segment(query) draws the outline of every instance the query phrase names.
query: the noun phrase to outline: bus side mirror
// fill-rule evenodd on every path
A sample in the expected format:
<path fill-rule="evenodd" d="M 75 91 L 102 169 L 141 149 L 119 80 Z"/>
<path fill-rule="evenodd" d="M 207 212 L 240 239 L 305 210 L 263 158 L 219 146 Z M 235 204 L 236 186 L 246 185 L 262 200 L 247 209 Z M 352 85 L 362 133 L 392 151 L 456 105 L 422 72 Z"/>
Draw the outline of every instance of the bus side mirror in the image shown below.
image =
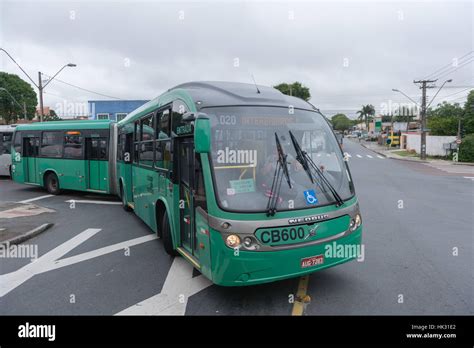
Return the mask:
<path fill-rule="evenodd" d="M 210 121 L 207 115 L 200 113 L 195 119 L 194 129 L 194 133 L 195 153 L 210 153 L 211 147 L 211 130 Z"/>

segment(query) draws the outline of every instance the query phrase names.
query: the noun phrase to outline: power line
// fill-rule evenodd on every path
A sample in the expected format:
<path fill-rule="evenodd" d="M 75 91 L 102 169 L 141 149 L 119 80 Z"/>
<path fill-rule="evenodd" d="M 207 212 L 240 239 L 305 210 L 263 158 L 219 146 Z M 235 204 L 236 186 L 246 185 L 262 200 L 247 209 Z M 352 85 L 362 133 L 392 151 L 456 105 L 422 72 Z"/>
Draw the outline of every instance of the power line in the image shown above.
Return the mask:
<path fill-rule="evenodd" d="M 449 75 L 457 71 L 464 66 L 470 63 L 474 62 L 474 59 L 471 59 L 458 66 L 457 67 L 457 68 L 451 71 L 449 71 L 437 77 L 437 79 L 438 79 L 447 75 Z"/>
<path fill-rule="evenodd" d="M 464 92 L 471 89 L 474 89 L 470 87 L 468 88 L 467 88 L 463 90 L 457 92 L 442 96 L 437 97 L 439 98 L 444 98 L 454 95 Z"/>
<path fill-rule="evenodd" d="M 88 92 L 94 94 L 109 98 L 113 99 L 122 100 L 122 98 L 120 98 L 108 95 L 90 90 L 64 81 L 60 80 L 56 78 L 55 81 L 62 83 L 75 88 Z M 45 74 L 44 75 L 49 77 L 47 78 L 51 78 L 51 77 Z"/>
<path fill-rule="evenodd" d="M 451 62 L 448 64 L 438 69 L 432 73 L 426 76 L 425 79 L 427 79 L 434 75 L 435 75 L 442 70 L 453 67 Z M 474 51 L 471 51 L 465 54 L 457 60 L 461 60 L 465 57 L 473 53 Z"/>

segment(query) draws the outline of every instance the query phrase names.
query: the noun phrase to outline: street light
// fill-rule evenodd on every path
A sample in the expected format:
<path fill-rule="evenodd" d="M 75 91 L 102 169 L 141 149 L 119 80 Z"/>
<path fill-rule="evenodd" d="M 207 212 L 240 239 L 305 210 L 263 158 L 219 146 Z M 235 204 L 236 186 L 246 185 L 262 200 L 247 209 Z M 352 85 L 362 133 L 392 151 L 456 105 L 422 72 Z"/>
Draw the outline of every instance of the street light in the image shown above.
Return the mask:
<path fill-rule="evenodd" d="M 38 71 L 38 83 L 37 85 L 34 81 L 26 72 L 14 59 L 5 49 L 1 48 L 0 47 L 0 51 L 3 51 L 20 69 L 38 89 L 39 93 L 40 109 L 40 122 L 44 121 L 43 120 L 44 113 L 43 108 L 43 91 L 46 86 L 65 68 L 68 67 L 75 67 L 78 65 L 71 63 L 69 63 L 65 65 L 49 79 L 47 83 L 43 86 L 42 81 L 42 73 Z"/>
<path fill-rule="evenodd" d="M 392 91 L 397 92 L 403 95 L 418 106 L 419 106 L 419 104 L 403 92 L 398 89 L 392 89 Z"/>
<path fill-rule="evenodd" d="M 60 69 L 48 80 L 44 86 L 42 84 L 42 73 L 38 71 L 39 86 L 38 84 L 40 107 L 40 122 L 42 122 L 44 114 L 43 105 L 43 91 L 44 89 L 64 68 L 69 67 L 75 67 L 78 65 L 71 63 L 69 63 L 65 65 Z"/>
<path fill-rule="evenodd" d="M 444 81 L 444 82 L 440 87 L 434 96 L 429 103 L 426 108 L 428 108 L 436 97 L 440 91 L 444 86 L 447 83 L 451 83 L 452 81 L 452 79 L 451 79 Z"/>
<path fill-rule="evenodd" d="M 419 107 L 420 107 L 419 103 L 418 103 L 415 101 L 410 97 L 406 94 L 398 89 L 392 89 L 392 91 L 397 92 L 403 95 L 411 101 L 416 105 Z M 408 114 L 407 119 L 407 126 L 406 130 L 408 133 L 409 129 L 410 120 L 409 117 L 410 117 Z"/>
<path fill-rule="evenodd" d="M 22 109 L 23 109 L 24 114 L 24 118 L 26 121 L 27 117 L 26 112 L 26 107 L 21 105 L 14 97 L 6 88 L 0 87 L 0 91 L 5 91 L 18 106 Z"/>

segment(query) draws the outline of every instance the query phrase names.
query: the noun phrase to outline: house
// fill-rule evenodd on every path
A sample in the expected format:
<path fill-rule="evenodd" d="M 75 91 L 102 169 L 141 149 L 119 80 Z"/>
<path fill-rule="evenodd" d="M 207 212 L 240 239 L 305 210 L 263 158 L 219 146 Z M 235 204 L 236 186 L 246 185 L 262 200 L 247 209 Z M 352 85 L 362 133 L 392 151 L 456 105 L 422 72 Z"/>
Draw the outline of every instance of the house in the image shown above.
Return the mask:
<path fill-rule="evenodd" d="M 150 100 L 92 100 L 88 101 L 89 111 L 89 119 L 106 119 L 115 121 L 119 121 L 126 117 L 128 113 L 129 113 L 136 109 L 142 105 L 148 102 Z"/>

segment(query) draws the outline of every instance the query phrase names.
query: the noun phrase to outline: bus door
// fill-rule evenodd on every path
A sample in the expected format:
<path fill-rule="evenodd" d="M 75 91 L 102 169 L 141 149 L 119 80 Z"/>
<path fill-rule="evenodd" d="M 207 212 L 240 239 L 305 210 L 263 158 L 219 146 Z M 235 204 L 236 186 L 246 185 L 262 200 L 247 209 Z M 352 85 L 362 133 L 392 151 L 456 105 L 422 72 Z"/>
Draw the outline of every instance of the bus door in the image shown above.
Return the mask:
<path fill-rule="evenodd" d="M 39 153 L 39 145 L 40 143 L 39 136 L 30 136 L 26 137 L 23 137 L 23 150 L 24 148 L 23 157 L 25 178 L 25 182 L 32 183 L 39 183 L 38 164 L 37 160 Z"/>
<path fill-rule="evenodd" d="M 93 190 L 106 191 L 108 186 L 108 164 L 107 160 L 108 156 L 107 149 L 108 138 L 104 137 L 88 137 L 86 140 L 86 160 L 88 184 L 88 189 Z"/>
<path fill-rule="evenodd" d="M 134 155 L 133 152 L 133 133 L 127 133 L 125 136 L 125 142 L 124 163 L 125 163 L 123 175 L 126 183 L 130 183 L 126 186 L 126 190 L 124 193 L 127 198 L 127 202 L 134 204 L 133 185 L 134 185 L 133 180 L 133 176 L 132 172 L 133 168 L 132 164 Z"/>
<path fill-rule="evenodd" d="M 196 248 L 196 241 L 194 215 L 194 193 L 193 189 L 194 185 L 194 143 L 193 138 L 182 138 L 177 141 L 178 149 L 178 164 L 179 186 L 179 190 L 180 232 L 181 246 L 193 255 L 197 257 L 195 252 Z"/>

